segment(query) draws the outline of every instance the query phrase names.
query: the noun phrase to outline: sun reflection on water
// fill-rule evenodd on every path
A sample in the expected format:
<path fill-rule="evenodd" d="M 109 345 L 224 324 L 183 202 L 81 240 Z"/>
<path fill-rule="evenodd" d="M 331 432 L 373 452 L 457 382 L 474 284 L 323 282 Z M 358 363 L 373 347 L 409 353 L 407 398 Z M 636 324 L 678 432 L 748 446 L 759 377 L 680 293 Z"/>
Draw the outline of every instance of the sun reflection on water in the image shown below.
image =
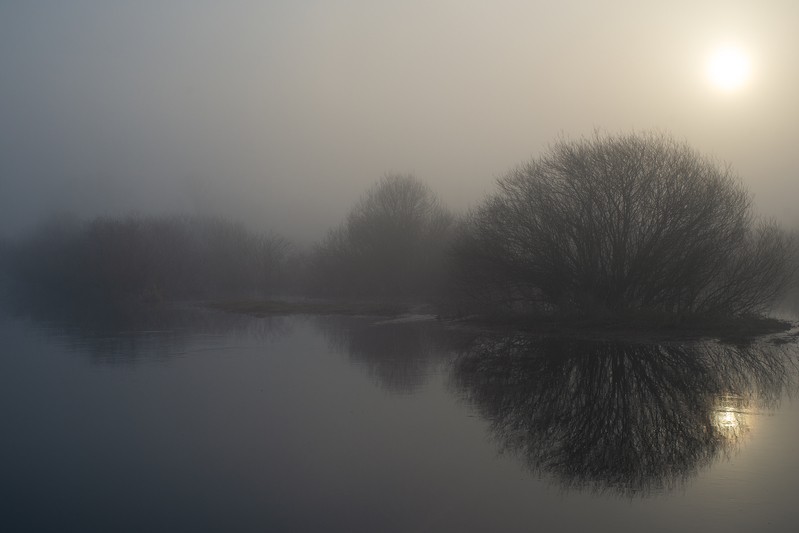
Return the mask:
<path fill-rule="evenodd" d="M 714 422 L 718 430 L 727 438 L 735 438 L 749 432 L 751 428 L 752 416 L 749 399 L 745 397 L 737 395 L 723 395 L 718 398 L 716 407 L 714 410 Z"/>

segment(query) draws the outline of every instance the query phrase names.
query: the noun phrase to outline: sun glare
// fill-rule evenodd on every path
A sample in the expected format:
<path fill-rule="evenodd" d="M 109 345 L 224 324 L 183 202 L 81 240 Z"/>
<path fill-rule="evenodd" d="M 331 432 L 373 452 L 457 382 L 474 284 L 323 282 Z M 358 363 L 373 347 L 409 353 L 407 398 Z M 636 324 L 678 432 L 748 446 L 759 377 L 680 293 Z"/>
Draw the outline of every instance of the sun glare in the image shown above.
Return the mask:
<path fill-rule="evenodd" d="M 728 439 L 734 440 L 743 437 L 750 429 L 750 425 L 752 421 L 750 401 L 745 397 L 734 395 L 723 395 L 716 400 L 714 423 L 720 435 Z"/>
<path fill-rule="evenodd" d="M 717 88 L 726 92 L 732 92 L 737 90 L 744 86 L 750 76 L 751 70 L 751 64 L 748 54 L 742 49 L 732 46 L 725 46 L 715 50 L 710 56 L 707 67 L 707 74 L 712 84 Z"/>

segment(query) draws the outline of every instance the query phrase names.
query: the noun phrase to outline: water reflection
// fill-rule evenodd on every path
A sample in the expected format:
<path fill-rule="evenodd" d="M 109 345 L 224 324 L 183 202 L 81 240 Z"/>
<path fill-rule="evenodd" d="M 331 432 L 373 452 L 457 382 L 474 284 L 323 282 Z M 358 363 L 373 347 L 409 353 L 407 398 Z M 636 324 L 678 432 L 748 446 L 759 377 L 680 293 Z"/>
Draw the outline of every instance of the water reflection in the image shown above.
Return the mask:
<path fill-rule="evenodd" d="M 537 339 L 519 335 L 502 338 L 482 338 L 457 360 L 452 373 L 457 390 L 490 422 L 490 430 L 503 450 L 518 454 L 536 473 L 547 474 L 567 488 L 587 488 L 612 491 L 629 495 L 673 488 L 716 459 L 732 454 L 756 421 L 755 410 L 774 407 L 793 376 L 793 367 L 782 346 L 730 346 L 715 343 L 660 345 L 553 338 Z"/>
<path fill-rule="evenodd" d="M 410 319 L 380 320 L 342 316 L 317 317 L 316 323 L 334 350 L 347 355 L 352 363 L 365 369 L 377 384 L 392 393 L 405 394 L 414 392 L 423 386 L 427 377 L 443 362 L 449 360 L 454 353 L 456 347 L 464 345 L 464 332 L 445 328 L 435 320 L 418 320 Z"/>
<path fill-rule="evenodd" d="M 130 364 L 143 359 L 164 359 L 187 355 L 195 351 L 218 348 L 232 341 L 237 345 L 282 336 L 289 333 L 291 326 L 286 317 L 271 317 L 255 320 L 248 316 L 217 311 L 193 305 L 122 305 L 113 307 L 85 305 L 53 306 L 43 302 L 26 302 L 3 306 L 0 312 L 16 320 L 27 321 L 53 341 L 71 351 L 87 355 L 95 362 L 105 364 Z"/>

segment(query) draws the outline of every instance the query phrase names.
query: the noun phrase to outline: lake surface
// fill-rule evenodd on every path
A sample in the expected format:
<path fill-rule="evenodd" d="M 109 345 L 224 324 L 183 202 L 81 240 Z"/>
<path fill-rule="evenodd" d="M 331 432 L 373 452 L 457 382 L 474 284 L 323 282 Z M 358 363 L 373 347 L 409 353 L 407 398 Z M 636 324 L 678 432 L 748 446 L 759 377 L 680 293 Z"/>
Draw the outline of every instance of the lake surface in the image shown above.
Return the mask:
<path fill-rule="evenodd" d="M 345 531 L 349 532 L 496 531 L 793 531 L 799 523 L 799 402 L 795 400 L 797 352 L 792 344 L 732 346 L 712 342 L 662 345 L 501 335 L 446 326 L 433 320 L 294 316 L 266 319 L 188 309 L 121 321 L 108 317 L 67 324 L 21 316 L 0 318 L 0 528 L 4 531 Z"/>

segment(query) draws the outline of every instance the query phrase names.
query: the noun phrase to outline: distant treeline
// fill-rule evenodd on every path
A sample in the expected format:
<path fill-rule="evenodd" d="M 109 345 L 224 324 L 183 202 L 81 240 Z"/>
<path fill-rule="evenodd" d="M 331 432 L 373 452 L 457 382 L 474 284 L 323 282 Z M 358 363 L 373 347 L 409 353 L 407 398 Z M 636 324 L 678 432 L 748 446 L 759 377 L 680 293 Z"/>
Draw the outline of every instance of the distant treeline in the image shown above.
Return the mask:
<path fill-rule="evenodd" d="M 0 244 L 2 271 L 17 292 L 84 301 L 147 301 L 241 297 L 268 298 L 279 294 L 362 301 L 422 302 L 436 304 L 444 313 L 493 315 L 543 313 L 551 315 L 603 317 L 634 313 L 678 318 L 697 315 L 738 316 L 764 312 L 790 289 L 796 274 L 795 241 L 773 222 L 760 220 L 752 214 L 752 198 L 735 175 L 665 135 L 649 134 L 612 137 L 596 134 L 593 138 L 555 144 L 546 155 L 517 168 L 498 181 L 498 190 L 469 212 L 458 217 L 447 210 L 427 185 L 410 175 L 386 175 L 358 199 L 345 219 L 309 251 L 299 251 L 280 235 L 256 233 L 233 221 L 199 216 L 98 218 L 90 221 L 54 219 L 18 242 Z"/>
<path fill-rule="evenodd" d="M 387 175 L 366 192 L 351 210 L 345 221 L 339 226 L 329 231 L 308 257 L 307 290 L 312 294 L 337 298 L 379 299 L 397 301 L 427 301 L 440 299 L 447 281 L 449 253 L 455 226 L 455 218 L 442 204 L 429 187 L 410 175 Z"/>
<path fill-rule="evenodd" d="M 256 234 L 240 224 L 218 218 L 189 216 L 152 217 L 128 216 L 120 218 L 101 217 L 86 222 L 59 216 L 44 223 L 25 239 L 5 247 L 4 266 L 15 292 L 30 296 L 80 302 L 158 301 L 166 299 L 189 299 L 225 296 L 265 296 L 275 290 L 285 269 L 289 246 L 285 239 L 269 234 Z"/>
<path fill-rule="evenodd" d="M 427 302 L 440 299 L 446 276 L 454 219 L 426 185 L 408 175 L 388 175 L 368 190 L 343 221 L 310 250 L 300 251 L 281 236 L 257 233 L 238 223 L 216 217 L 194 216 L 147 216 L 101 217 L 86 221 L 66 216 L 48 219 L 30 234 L 12 243 L 0 243 L 0 269 L 16 296 L 79 302 L 115 303 L 119 302 L 235 298 L 265 298 L 287 295 L 358 301 Z"/>

